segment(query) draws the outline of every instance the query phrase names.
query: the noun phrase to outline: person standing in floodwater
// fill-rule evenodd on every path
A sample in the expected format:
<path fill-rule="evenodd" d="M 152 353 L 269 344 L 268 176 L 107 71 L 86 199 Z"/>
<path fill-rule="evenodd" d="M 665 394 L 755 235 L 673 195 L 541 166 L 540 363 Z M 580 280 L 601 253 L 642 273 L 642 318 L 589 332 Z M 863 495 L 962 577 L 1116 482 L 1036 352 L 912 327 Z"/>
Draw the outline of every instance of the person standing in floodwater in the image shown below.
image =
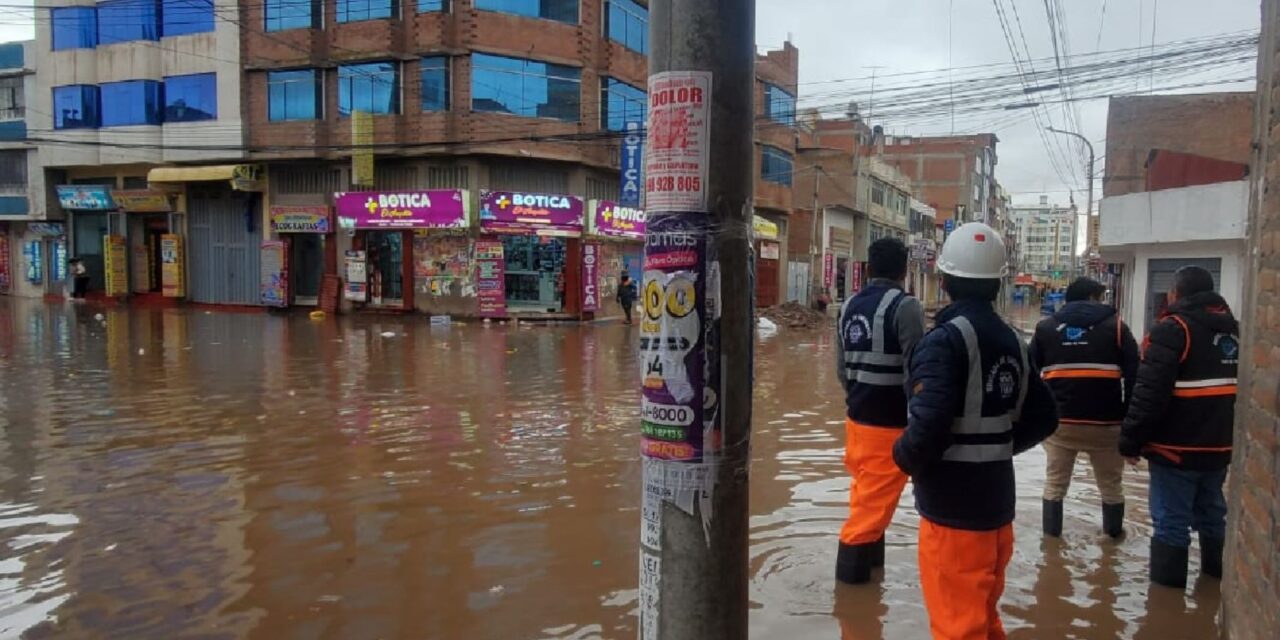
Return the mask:
<path fill-rule="evenodd" d="M 1201 267 L 1187 266 L 1176 271 L 1167 314 L 1151 329 L 1145 341 L 1143 358 L 1119 443 L 1119 452 L 1135 465 L 1140 454 L 1150 460 L 1150 510 L 1153 523 L 1149 575 L 1152 583 L 1185 589 L 1192 528 L 1199 533 L 1204 575 L 1221 578 L 1227 507 L 1223 487 L 1231 459 L 1239 350 L 1239 326 L 1225 300 L 1215 292 L 1211 274 Z"/>
<path fill-rule="evenodd" d="M 903 280 L 907 273 L 908 253 L 903 241 L 889 237 L 870 244 L 868 270 L 870 281 L 857 295 L 848 299 L 839 313 L 836 338 L 837 376 L 844 386 L 846 401 L 846 443 L 844 463 L 852 478 L 849 516 L 841 530 L 835 577 L 842 582 L 859 585 L 870 580 L 872 568 L 884 565 L 885 535 L 908 477 L 893 463 L 892 448 L 907 422 L 906 397 L 903 389 L 905 357 L 924 333 L 924 310 L 919 300 L 903 292 Z"/>
<path fill-rule="evenodd" d="M 621 277 L 616 296 L 619 304 L 624 314 L 624 324 L 632 324 L 632 315 L 635 303 L 638 296 L 637 287 L 633 279 L 629 275 L 624 273 Z"/>
<path fill-rule="evenodd" d="M 909 360 L 907 377 L 908 425 L 892 450 L 895 463 L 912 478 L 920 524 L 918 553 L 922 588 L 933 637 L 938 640 L 1002 640 L 1006 637 L 997 608 L 1004 589 L 1006 567 L 1012 557 L 1016 491 L 1012 457 L 1035 446 L 1055 431 L 1059 419 L 1053 397 L 1031 365 L 1026 344 L 993 308 L 1007 267 L 1006 250 L 997 232 L 983 223 L 968 223 L 954 230 L 944 244 L 936 264 L 943 275 L 943 288 L 953 302 L 936 316 L 937 325 L 919 342 Z"/>

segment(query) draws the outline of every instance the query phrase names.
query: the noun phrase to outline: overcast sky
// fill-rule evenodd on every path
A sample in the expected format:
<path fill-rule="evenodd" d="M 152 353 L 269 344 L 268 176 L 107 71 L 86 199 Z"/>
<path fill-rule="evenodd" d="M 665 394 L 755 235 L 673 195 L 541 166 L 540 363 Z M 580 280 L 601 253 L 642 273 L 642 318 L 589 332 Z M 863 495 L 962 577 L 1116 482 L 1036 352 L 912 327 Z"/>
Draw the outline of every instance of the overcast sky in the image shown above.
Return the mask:
<path fill-rule="evenodd" d="M 757 41 L 760 48 L 777 48 L 789 37 L 800 52 L 800 98 L 844 87 L 859 92 L 864 116 L 871 85 L 864 79 L 872 73 L 885 74 L 1011 62 L 1011 56 L 992 0 L 758 0 Z M 1070 52 L 1079 54 L 1151 45 L 1153 12 L 1156 44 L 1210 35 L 1259 29 L 1261 4 L 1256 0 L 1060 0 L 1065 10 Z M 979 133 L 970 126 L 993 128 L 999 137 L 997 179 L 1021 202 L 1035 201 L 1040 193 L 1047 193 L 1053 201 L 1067 203 L 1069 189 L 1077 189 L 1076 200 L 1084 209 L 1084 167 L 1077 167 L 1078 181 L 1068 185 L 1055 173 L 1032 119 L 1012 111 L 1003 121 L 989 117 L 958 121 L 956 133 Z M 1015 3 L 1032 55 L 1037 58 L 1053 56 L 1044 0 L 1000 0 L 1013 21 L 1011 2 Z M 1106 99 L 1077 102 L 1082 133 L 1095 143 L 1099 176 L 1104 155 Z M 947 134 L 950 130 L 949 120 L 909 126 L 874 119 L 892 134 Z M 1253 72 L 1251 68 L 1238 66 L 1218 73 L 1217 78 L 1238 77 Z M 1252 85 L 1237 84 L 1194 91 L 1252 90 Z M 1061 107 L 1052 108 L 1053 124 L 1064 127 Z M 853 83 L 823 83 L 843 78 L 865 78 Z M 881 82 L 901 82 L 900 78 Z"/>

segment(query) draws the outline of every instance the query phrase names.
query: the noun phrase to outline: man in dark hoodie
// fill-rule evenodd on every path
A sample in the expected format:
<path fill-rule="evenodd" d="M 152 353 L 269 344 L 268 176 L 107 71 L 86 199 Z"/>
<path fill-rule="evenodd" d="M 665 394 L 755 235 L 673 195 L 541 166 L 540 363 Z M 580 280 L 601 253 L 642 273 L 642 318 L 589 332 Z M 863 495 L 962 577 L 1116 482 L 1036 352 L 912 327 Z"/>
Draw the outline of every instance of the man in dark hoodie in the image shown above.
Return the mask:
<path fill-rule="evenodd" d="M 1198 531 L 1202 556 L 1202 573 L 1220 579 L 1227 510 L 1223 489 L 1231 456 L 1239 351 L 1238 324 L 1225 300 L 1215 292 L 1211 274 L 1200 267 L 1186 266 L 1175 272 L 1168 311 L 1153 327 L 1145 341 L 1143 358 L 1119 443 L 1119 452 L 1135 464 L 1140 454 L 1150 461 L 1150 510 L 1153 522 L 1149 574 L 1152 582 L 1174 588 L 1185 588 L 1191 528 Z"/>
<path fill-rule="evenodd" d="M 1106 290 L 1102 284 L 1087 278 L 1079 278 L 1068 287 L 1064 307 L 1038 324 L 1030 347 L 1033 360 L 1040 368 L 1041 376 L 1053 393 L 1058 406 L 1060 425 L 1056 432 L 1043 443 L 1047 464 L 1043 503 L 1043 527 L 1046 535 L 1060 536 L 1063 522 L 1063 500 L 1067 493 L 1076 459 L 1081 451 L 1088 454 L 1102 501 L 1103 529 L 1111 538 L 1119 537 L 1123 531 L 1124 497 L 1122 487 L 1124 461 L 1116 448 L 1128 401 L 1132 394 L 1139 362 L 1138 346 L 1129 329 L 1119 318 L 1115 309 L 1100 302 Z"/>

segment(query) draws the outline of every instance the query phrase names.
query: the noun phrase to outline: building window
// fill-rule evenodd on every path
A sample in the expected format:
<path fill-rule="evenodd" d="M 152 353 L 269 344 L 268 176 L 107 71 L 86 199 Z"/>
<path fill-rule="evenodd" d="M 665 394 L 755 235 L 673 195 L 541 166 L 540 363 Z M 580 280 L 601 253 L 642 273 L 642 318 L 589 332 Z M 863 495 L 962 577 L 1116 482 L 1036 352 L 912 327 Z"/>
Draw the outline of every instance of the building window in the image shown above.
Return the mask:
<path fill-rule="evenodd" d="M 610 39 L 622 44 L 627 48 L 642 54 L 648 54 L 648 9 L 641 6 L 632 0 L 609 0 L 607 30 Z"/>
<path fill-rule="evenodd" d="M 210 32 L 214 30 L 214 10 L 213 0 L 162 0 L 162 36 L 166 37 L 197 33 Z"/>
<path fill-rule="evenodd" d="M 132 80 L 119 82 L 104 83 L 100 85 L 101 105 L 101 126 L 158 125 L 163 122 L 161 87 L 159 82 L 147 80 Z"/>
<path fill-rule="evenodd" d="M 25 115 L 24 80 L 23 76 L 11 76 L 0 79 L 0 120 L 12 120 L 23 119 Z"/>
<path fill-rule="evenodd" d="M 419 13 L 438 12 L 444 12 L 448 10 L 447 4 L 448 0 L 417 0 L 417 9 Z"/>
<path fill-rule="evenodd" d="M 265 31 L 270 32 L 294 29 L 314 28 L 318 26 L 318 18 L 320 12 L 315 4 L 315 0 L 265 0 L 264 10 L 265 22 Z"/>
<path fill-rule="evenodd" d="M 53 88 L 54 129 L 96 128 L 100 125 L 99 114 L 100 96 L 98 87 L 93 85 L 68 85 Z"/>
<path fill-rule="evenodd" d="M 568 122 L 577 122 L 580 118 L 581 91 L 580 86 L 580 69 L 535 61 L 476 53 L 472 55 L 472 111 L 506 113 L 528 117 L 552 118 Z"/>
<path fill-rule="evenodd" d="M 763 180 L 791 187 L 793 176 L 793 160 L 792 155 L 774 146 L 763 146 L 761 176 Z"/>
<path fill-rule="evenodd" d="M 885 205 L 885 183 L 877 179 L 873 178 L 871 182 L 871 199 L 873 203 L 883 206 Z"/>
<path fill-rule="evenodd" d="M 97 16 L 95 8 L 91 6 L 76 6 L 50 9 L 51 23 L 52 49 L 56 51 L 83 48 L 94 48 L 97 43 Z"/>
<path fill-rule="evenodd" d="M 217 85 L 215 73 L 198 74 L 164 77 L 164 88 L 165 112 L 164 117 L 165 122 L 184 122 L 213 120 L 217 118 Z"/>
<path fill-rule="evenodd" d="M 98 43 L 102 45 L 137 40 L 158 40 L 160 32 L 159 17 L 159 9 L 157 0 L 108 0 L 97 5 Z"/>
<path fill-rule="evenodd" d="M 314 120 L 322 114 L 322 106 L 319 75 L 315 69 L 303 69 L 301 70 L 273 71 L 267 73 L 268 97 L 268 121 Z"/>
<path fill-rule="evenodd" d="M 624 131 L 627 122 L 632 121 L 643 123 L 647 120 L 647 93 L 640 89 L 612 78 L 602 78 L 603 107 L 601 125 L 605 130 L 617 132 Z"/>
<path fill-rule="evenodd" d="M 796 97 L 778 86 L 771 84 L 765 84 L 765 115 L 773 121 L 790 126 L 795 123 Z"/>
<path fill-rule="evenodd" d="M 572 24 L 577 24 L 579 20 L 579 0 L 475 0 L 475 8 L 485 10 L 546 19 Z"/>
<path fill-rule="evenodd" d="M 336 21 L 341 23 L 390 18 L 398 14 L 398 6 L 396 0 L 336 0 Z"/>
<path fill-rule="evenodd" d="M 338 67 L 339 115 L 346 118 L 354 111 L 361 111 L 373 114 L 399 114 L 399 87 L 397 62 L 373 62 L 369 63 L 342 65 Z"/>
<path fill-rule="evenodd" d="M 27 150 L 14 149 L 0 151 L 0 188 L 12 190 L 17 189 L 25 189 L 27 182 Z"/>
<path fill-rule="evenodd" d="M 421 105 L 422 111 L 446 111 L 449 107 L 449 59 L 445 56 L 422 57 L 420 61 L 420 83 Z"/>

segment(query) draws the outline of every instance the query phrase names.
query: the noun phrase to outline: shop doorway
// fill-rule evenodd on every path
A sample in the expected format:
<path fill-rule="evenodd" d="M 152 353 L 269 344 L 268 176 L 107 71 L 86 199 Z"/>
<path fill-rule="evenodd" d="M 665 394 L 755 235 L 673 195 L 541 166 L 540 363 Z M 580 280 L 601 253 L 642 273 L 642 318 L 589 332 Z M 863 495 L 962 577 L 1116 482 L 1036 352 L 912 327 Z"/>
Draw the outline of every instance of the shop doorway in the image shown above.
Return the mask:
<path fill-rule="evenodd" d="M 324 261 L 324 238 L 322 234 L 300 233 L 290 235 L 290 289 L 293 293 L 293 304 L 300 306 L 317 306 L 319 299 Z"/>
<path fill-rule="evenodd" d="M 369 303 L 374 306 L 399 307 L 404 306 L 404 233 L 400 231 L 369 231 L 366 236 L 367 240 L 367 251 Z"/>
<path fill-rule="evenodd" d="M 527 235 L 507 235 L 502 237 L 505 260 L 505 290 L 508 309 L 512 311 L 530 311 L 556 313 L 564 309 L 564 271 L 566 256 L 566 242 L 563 238 Z"/>
<path fill-rule="evenodd" d="M 104 237 L 110 233 L 108 214 L 75 212 L 71 214 L 73 219 L 73 229 L 72 236 L 74 244 L 72 257 L 81 258 L 90 279 L 88 291 L 100 293 L 105 291 Z"/>

